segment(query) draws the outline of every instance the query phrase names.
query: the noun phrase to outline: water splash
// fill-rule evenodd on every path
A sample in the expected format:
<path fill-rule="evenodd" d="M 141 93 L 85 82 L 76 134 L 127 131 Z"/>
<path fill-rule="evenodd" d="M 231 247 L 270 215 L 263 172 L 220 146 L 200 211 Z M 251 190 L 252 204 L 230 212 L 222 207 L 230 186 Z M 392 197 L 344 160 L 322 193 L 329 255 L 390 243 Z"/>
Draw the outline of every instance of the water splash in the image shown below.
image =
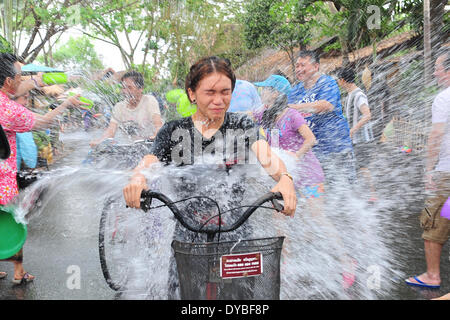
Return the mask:
<path fill-rule="evenodd" d="M 378 196 L 378 202 L 369 206 L 366 200 L 368 189 L 363 185 L 355 190 L 343 187 L 341 198 L 328 193 L 320 213 L 311 208 L 306 200 L 300 199 L 295 218 L 287 218 L 270 210 L 261 210 L 252 216 L 242 230 L 251 232 L 252 238 L 282 235 L 286 237 L 281 264 L 281 299 L 373 299 L 389 297 L 399 278 L 405 277 L 402 271 L 409 262 L 404 260 L 400 251 L 411 240 L 406 236 L 412 225 L 404 222 L 421 207 L 424 194 L 421 179 L 423 171 L 422 146 L 411 136 L 401 136 L 415 125 L 423 136 L 429 127 L 429 108 L 422 109 L 424 104 L 431 105 L 429 96 L 418 101 L 413 101 L 415 95 L 407 95 L 407 85 L 397 84 L 389 115 L 391 121 L 395 113 L 398 127 L 394 127 L 395 135 L 377 149 L 369 166 Z M 23 194 L 24 200 L 41 187 L 47 188 L 40 209 L 20 212 L 20 219 L 37 221 L 49 211 L 59 210 L 62 219 L 53 222 L 61 224 L 68 235 L 79 233 L 86 236 L 97 232 L 98 220 L 106 199 L 111 196 L 116 199 L 118 210 L 125 217 L 121 222 L 129 231 L 127 245 L 118 252 L 120 258 L 114 267 L 127 272 L 126 286 L 121 295 L 125 299 L 167 299 L 171 252 L 170 246 L 175 230 L 175 221 L 168 208 L 160 208 L 151 215 L 147 215 L 138 210 L 126 209 L 121 193 L 131 173 L 127 170 L 80 166 L 84 153 L 80 151 L 77 157 L 65 160 L 65 166 L 52 171 Z M 173 199 L 179 199 L 180 195 L 173 187 L 173 182 L 182 178 L 186 194 L 214 195 L 218 203 L 225 204 L 230 200 L 229 186 L 240 180 L 244 173 L 247 177 L 245 204 L 249 204 L 262 194 L 270 190 L 274 183 L 260 168 L 238 168 L 229 176 L 225 176 L 205 166 L 194 166 L 190 168 L 165 167 L 146 175 L 151 180 L 160 181 L 159 189 Z M 374 82 L 382 78 L 384 83 L 391 73 L 380 67 L 374 75 L 373 100 L 379 104 L 386 98 L 384 90 Z M 354 268 L 355 281 L 350 288 L 345 289 L 342 272 L 352 270 L 348 261 L 355 261 Z M 75 132 L 61 137 L 67 141 L 83 141 L 76 148 L 86 146 L 87 137 L 86 133 Z M 411 154 L 402 153 L 399 148 L 404 146 L 408 139 L 415 145 Z M 280 156 L 290 168 L 296 164 L 292 159 L 278 150 Z M 191 190 L 186 187 L 202 180 L 201 188 Z M 422 112 L 405 112 L 421 108 Z M 94 226 L 85 228 L 92 221 Z"/>
<path fill-rule="evenodd" d="M 281 299 L 375 299 L 390 290 L 397 266 L 389 244 L 391 221 L 383 208 L 389 204 L 371 207 L 354 192 L 346 190 L 344 199 L 328 198 L 320 214 L 315 212 L 304 199 L 300 201 L 294 217 L 290 218 L 266 209 L 258 210 L 241 229 L 242 233 L 251 238 L 278 236 L 283 234 L 286 238 L 281 265 Z M 167 299 L 168 283 L 172 251 L 170 247 L 176 229 L 174 217 L 167 208 L 155 209 L 149 214 L 133 209 L 126 209 L 121 192 L 131 174 L 130 170 L 92 167 L 79 165 L 75 167 L 71 161 L 71 166 L 63 166 L 50 172 L 23 193 L 22 205 L 37 191 L 45 189 L 39 208 L 23 209 L 23 220 L 38 222 L 50 211 L 58 211 L 59 218 L 51 222 L 59 226 L 69 238 L 75 233 L 81 239 L 97 232 L 99 218 L 107 199 L 114 198 L 116 211 L 121 217 L 120 224 L 126 231 L 126 244 L 117 254 L 118 259 L 111 262 L 113 268 L 126 271 L 126 285 L 121 295 L 121 299 Z M 207 195 L 214 198 L 222 207 L 232 200 L 231 186 L 236 183 L 242 184 L 245 175 L 245 194 L 242 200 L 242 206 L 251 203 L 274 186 L 274 181 L 257 165 L 237 166 L 228 174 L 207 164 L 180 168 L 170 166 L 145 172 L 153 189 L 158 189 L 175 201 L 188 195 Z M 346 270 L 346 257 L 356 260 L 355 282 L 350 289 L 343 289 L 342 272 Z M 288 166 L 295 164 L 280 151 L 281 156 Z M 191 233 L 176 234 L 177 238 L 190 239 Z M 183 179 L 182 188 L 174 188 L 174 183 Z"/>

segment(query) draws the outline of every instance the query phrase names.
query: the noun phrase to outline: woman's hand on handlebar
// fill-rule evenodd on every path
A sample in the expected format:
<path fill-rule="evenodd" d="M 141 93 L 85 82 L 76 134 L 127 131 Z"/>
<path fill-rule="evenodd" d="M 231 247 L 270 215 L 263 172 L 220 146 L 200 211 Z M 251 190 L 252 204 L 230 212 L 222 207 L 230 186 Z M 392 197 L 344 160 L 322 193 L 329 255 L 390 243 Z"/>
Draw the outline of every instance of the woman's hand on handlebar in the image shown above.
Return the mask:
<path fill-rule="evenodd" d="M 133 176 L 128 184 L 123 188 L 123 193 L 125 200 L 127 206 L 133 208 L 140 208 L 141 199 L 141 195 L 142 191 L 148 189 L 145 176 L 142 174 L 138 173 Z"/>
<path fill-rule="evenodd" d="M 282 195 L 284 203 L 284 210 L 282 211 L 285 215 L 293 217 L 296 209 L 297 203 L 297 198 L 295 190 L 294 184 L 291 178 L 285 175 L 282 175 L 279 181 L 271 191 L 272 192 L 280 192 Z"/>

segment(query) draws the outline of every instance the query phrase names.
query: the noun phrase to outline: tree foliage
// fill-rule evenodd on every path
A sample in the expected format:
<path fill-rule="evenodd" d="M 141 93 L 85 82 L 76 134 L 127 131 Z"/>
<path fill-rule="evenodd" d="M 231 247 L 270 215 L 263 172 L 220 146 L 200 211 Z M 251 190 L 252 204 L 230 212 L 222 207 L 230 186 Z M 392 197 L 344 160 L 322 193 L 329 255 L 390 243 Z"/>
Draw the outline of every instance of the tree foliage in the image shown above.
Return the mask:
<path fill-rule="evenodd" d="M 423 0 L 332 0 L 327 2 L 314 0 L 250 0 L 246 6 L 242 21 L 246 43 L 249 48 L 258 48 L 271 47 L 280 48 L 286 51 L 292 61 L 293 48 L 303 48 L 316 39 L 337 37 L 337 42 L 332 43 L 328 48 L 339 49 L 344 56 L 350 52 L 369 45 L 375 45 L 378 41 L 404 29 L 414 30 L 421 34 L 423 22 Z M 434 7 L 445 0 L 437 0 L 432 3 Z"/>
<path fill-rule="evenodd" d="M 66 70 L 78 70 L 89 71 L 102 70 L 104 67 L 102 62 L 96 52 L 93 44 L 92 44 L 87 36 L 76 38 L 71 38 L 63 45 L 56 49 L 52 56 L 54 66 L 62 68 Z M 40 56 L 37 60 L 44 63 L 44 57 Z"/>
<path fill-rule="evenodd" d="M 239 10 L 239 1 L 223 0 L 161 0 L 157 1 L 125 0 L 93 1 L 82 0 L 84 5 L 81 11 L 81 23 L 84 33 L 95 39 L 104 41 L 118 48 L 123 62 L 127 69 L 134 68 L 142 71 L 149 81 L 168 76 L 160 73 L 167 69 L 174 84 L 185 76 L 193 60 L 200 56 L 211 53 L 215 43 L 216 37 L 224 27 L 232 21 Z"/>
<path fill-rule="evenodd" d="M 280 48 L 286 52 L 294 69 L 294 49 L 298 47 L 305 48 L 312 40 L 314 33 L 314 29 L 320 28 L 321 22 L 315 17 L 325 14 L 324 4 L 321 2 L 306 0 L 252 0 L 246 7 L 246 13 L 243 18 L 244 31 L 246 43 L 249 48 L 260 48 L 269 46 L 275 48 Z"/>
<path fill-rule="evenodd" d="M 4 37 L 0 36 L 0 53 L 12 53 L 13 51 L 13 49 L 11 45 Z"/>
<path fill-rule="evenodd" d="M 14 52 L 20 56 L 27 62 L 32 62 L 52 39 L 68 29 L 71 25 L 71 19 L 74 14 L 73 9 L 79 4 L 81 0 L 13 0 L 12 12 L 2 12 L 3 27 L 2 30 L 5 35 L 6 31 L 4 26 L 7 25 L 11 28 L 12 37 L 11 42 Z"/>
<path fill-rule="evenodd" d="M 293 63 L 295 49 L 316 44 L 323 39 L 332 39 L 336 41 L 327 47 L 333 48 L 345 55 L 354 50 L 372 44 L 396 32 L 407 29 L 421 33 L 423 22 L 423 0 L 332 0 L 328 1 L 308 0 L 19 0 L 6 0 L 13 3 L 13 9 L 6 12 L 2 6 L 1 24 L 4 38 L 6 30 L 5 25 L 11 26 L 12 34 L 11 44 L 13 51 L 24 58 L 25 62 L 32 62 L 40 53 L 46 64 L 64 60 L 85 67 L 81 57 L 69 56 L 65 46 L 76 48 L 68 44 L 56 49 L 61 34 L 72 28 L 82 32 L 92 40 L 103 41 L 115 47 L 126 69 L 136 69 L 144 73 L 147 83 L 162 83 L 166 85 L 181 86 L 192 62 L 200 57 L 214 54 L 229 58 L 235 67 L 241 65 L 263 48 L 269 47 L 284 50 Z M 368 23 L 375 14 L 368 9 L 371 5 L 379 9 L 379 26 L 372 29 Z M 86 42 L 79 47 L 86 60 L 93 56 L 93 52 L 82 52 L 91 46 Z M 89 69 L 100 65 L 97 61 L 86 61 Z M 432 15 L 437 3 L 444 4 L 445 0 L 432 1 Z M 448 23 L 441 30 L 448 30 Z"/>

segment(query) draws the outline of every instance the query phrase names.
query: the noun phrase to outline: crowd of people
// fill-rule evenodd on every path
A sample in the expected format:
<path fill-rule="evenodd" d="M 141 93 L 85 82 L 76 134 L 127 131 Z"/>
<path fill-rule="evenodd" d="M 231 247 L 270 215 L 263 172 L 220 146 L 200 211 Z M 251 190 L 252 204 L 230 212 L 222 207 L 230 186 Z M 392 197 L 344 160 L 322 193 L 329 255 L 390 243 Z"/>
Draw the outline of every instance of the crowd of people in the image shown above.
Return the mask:
<path fill-rule="evenodd" d="M 260 164 L 276 183 L 270 190 L 282 193 L 284 204 L 283 214 L 293 216 L 296 210 L 298 198 L 304 198 L 309 209 L 325 223 L 332 226 L 323 213 L 328 194 L 340 198 L 348 190 L 359 189 L 368 190 L 367 204 L 377 203 L 378 195 L 369 168 L 371 156 L 376 150 L 376 141 L 381 138 L 374 133 L 373 107 L 369 102 L 368 93 L 356 84 L 356 71 L 350 67 L 340 68 L 335 78 L 321 72 L 319 55 L 312 51 L 301 51 L 296 59 L 294 85 L 283 75 L 273 74 L 263 81 L 252 83 L 236 77 L 229 60 L 217 57 L 203 58 L 192 65 L 185 81 L 185 90 L 190 101 L 198 109 L 192 116 L 164 123 L 161 113 L 161 103 L 153 94 L 144 94 L 144 79 L 138 71 L 125 72 L 120 79 L 124 100 L 114 106 L 110 123 L 102 135 L 89 143 L 93 148 L 106 139 L 113 138 L 119 128 L 136 138 L 154 140 L 151 151 L 133 171 L 133 175 L 122 191 L 128 207 L 139 208 L 141 191 L 148 188 L 147 179 L 143 173 L 158 163 L 182 166 L 194 164 L 198 156 L 216 149 L 211 147 L 223 143 L 232 132 L 243 132 L 246 151 L 253 152 Z M 430 288 L 439 288 L 441 283 L 440 271 L 440 257 L 443 246 L 450 236 L 450 220 L 440 216 L 440 210 L 450 195 L 450 56 L 449 50 L 441 52 L 435 63 L 435 77 L 442 90 L 434 100 L 432 108 L 432 128 L 429 136 L 426 157 L 426 188 L 433 193 L 425 204 L 421 219 L 427 266 L 426 273 L 406 279 L 408 285 Z M 45 85 L 39 76 L 21 83 L 20 64 L 13 55 L 3 54 L 0 59 L 0 123 L 6 133 L 11 149 L 11 156 L 0 166 L 0 204 L 6 206 L 14 200 L 18 193 L 16 177 L 18 165 L 16 143 L 20 134 L 47 127 L 66 109 L 84 105 L 75 95 L 44 116 L 29 111 L 21 98 L 31 89 Z M 35 277 L 25 271 L 22 264 L 23 254 L 22 250 L 9 259 L 15 265 L 14 282 L 32 281 Z M 342 260 L 344 287 L 350 287 L 355 279 L 352 270 L 353 261 L 350 255 Z M 240 159 L 237 152 L 227 151 L 220 160 L 226 164 L 249 163 L 250 159 Z M 295 161 L 295 168 L 288 168 L 282 158 L 274 152 L 274 148 L 280 149 Z M 341 89 L 346 93 L 345 104 L 340 104 L 343 99 Z M 200 136 L 200 147 L 193 146 Z M 0 278 L 6 277 L 6 273 L 0 271 Z M 339 242 L 339 234 L 336 230 L 334 235 Z"/>

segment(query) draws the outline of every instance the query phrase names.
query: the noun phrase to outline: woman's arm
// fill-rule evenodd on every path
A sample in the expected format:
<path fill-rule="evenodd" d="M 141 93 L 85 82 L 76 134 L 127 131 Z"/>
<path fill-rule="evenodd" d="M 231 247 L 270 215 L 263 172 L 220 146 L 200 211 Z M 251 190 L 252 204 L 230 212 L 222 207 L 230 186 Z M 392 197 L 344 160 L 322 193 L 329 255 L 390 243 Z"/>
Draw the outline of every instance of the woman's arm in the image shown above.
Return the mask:
<path fill-rule="evenodd" d="M 428 137 L 426 150 L 425 163 L 425 188 L 431 190 L 435 188 L 435 184 L 433 180 L 432 172 L 434 169 L 439 157 L 440 150 L 445 132 L 446 125 L 443 121 L 443 123 L 433 123 L 431 130 Z"/>
<path fill-rule="evenodd" d="M 334 106 L 329 102 L 326 100 L 319 100 L 314 102 L 295 104 L 289 104 L 288 106 L 301 112 L 312 113 L 321 113 L 330 112 L 334 110 Z"/>
<path fill-rule="evenodd" d="M 35 118 L 35 122 L 31 130 L 42 130 L 48 128 L 52 124 L 56 117 L 64 112 L 67 108 L 71 106 L 76 106 L 85 105 L 87 104 L 78 100 L 79 95 L 70 97 L 61 104 L 58 107 L 44 115 L 36 114 L 38 113 L 33 113 Z"/>
<path fill-rule="evenodd" d="M 142 174 L 142 170 L 150 167 L 151 165 L 159 162 L 158 158 L 154 155 L 150 154 L 144 157 L 137 167 L 133 170 L 133 174 L 128 184 L 123 188 L 123 193 L 126 203 L 129 207 L 136 208 L 140 208 L 140 200 L 142 191 L 148 189 L 147 180 L 144 174 Z"/>
<path fill-rule="evenodd" d="M 298 131 L 302 136 L 304 138 L 304 142 L 302 146 L 296 153 L 296 157 L 300 159 L 301 158 L 317 143 L 315 136 L 308 126 L 307 124 L 303 124 L 298 130 Z"/>
<path fill-rule="evenodd" d="M 154 128 L 154 133 L 153 137 L 149 137 L 150 139 L 154 139 L 156 136 L 156 135 L 161 128 L 163 124 L 162 119 L 160 114 L 153 114 L 152 116 L 152 120 Z"/>
<path fill-rule="evenodd" d="M 287 174 L 287 169 L 283 161 L 271 151 L 269 144 L 264 140 L 257 140 L 251 147 L 252 151 L 256 154 L 258 160 L 266 171 L 274 180 L 278 182 L 271 191 L 274 192 L 279 192 L 282 194 L 284 202 L 284 209 L 283 213 L 290 216 L 294 215 L 297 203 L 297 199 L 293 181 L 291 177 Z"/>
<path fill-rule="evenodd" d="M 355 132 L 356 132 L 368 122 L 371 118 L 371 114 L 370 110 L 368 106 L 364 104 L 364 105 L 361 106 L 360 110 L 362 114 L 362 116 L 361 118 L 350 131 L 350 137 L 352 137 Z"/>
<path fill-rule="evenodd" d="M 104 132 L 100 138 L 92 140 L 90 143 L 90 147 L 93 148 L 105 140 L 110 138 L 114 138 L 115 135 L 117 130 L 118 126 L 117 122 L 113 121 L 110 121 L 110 122 L 107 129 Z"/>

